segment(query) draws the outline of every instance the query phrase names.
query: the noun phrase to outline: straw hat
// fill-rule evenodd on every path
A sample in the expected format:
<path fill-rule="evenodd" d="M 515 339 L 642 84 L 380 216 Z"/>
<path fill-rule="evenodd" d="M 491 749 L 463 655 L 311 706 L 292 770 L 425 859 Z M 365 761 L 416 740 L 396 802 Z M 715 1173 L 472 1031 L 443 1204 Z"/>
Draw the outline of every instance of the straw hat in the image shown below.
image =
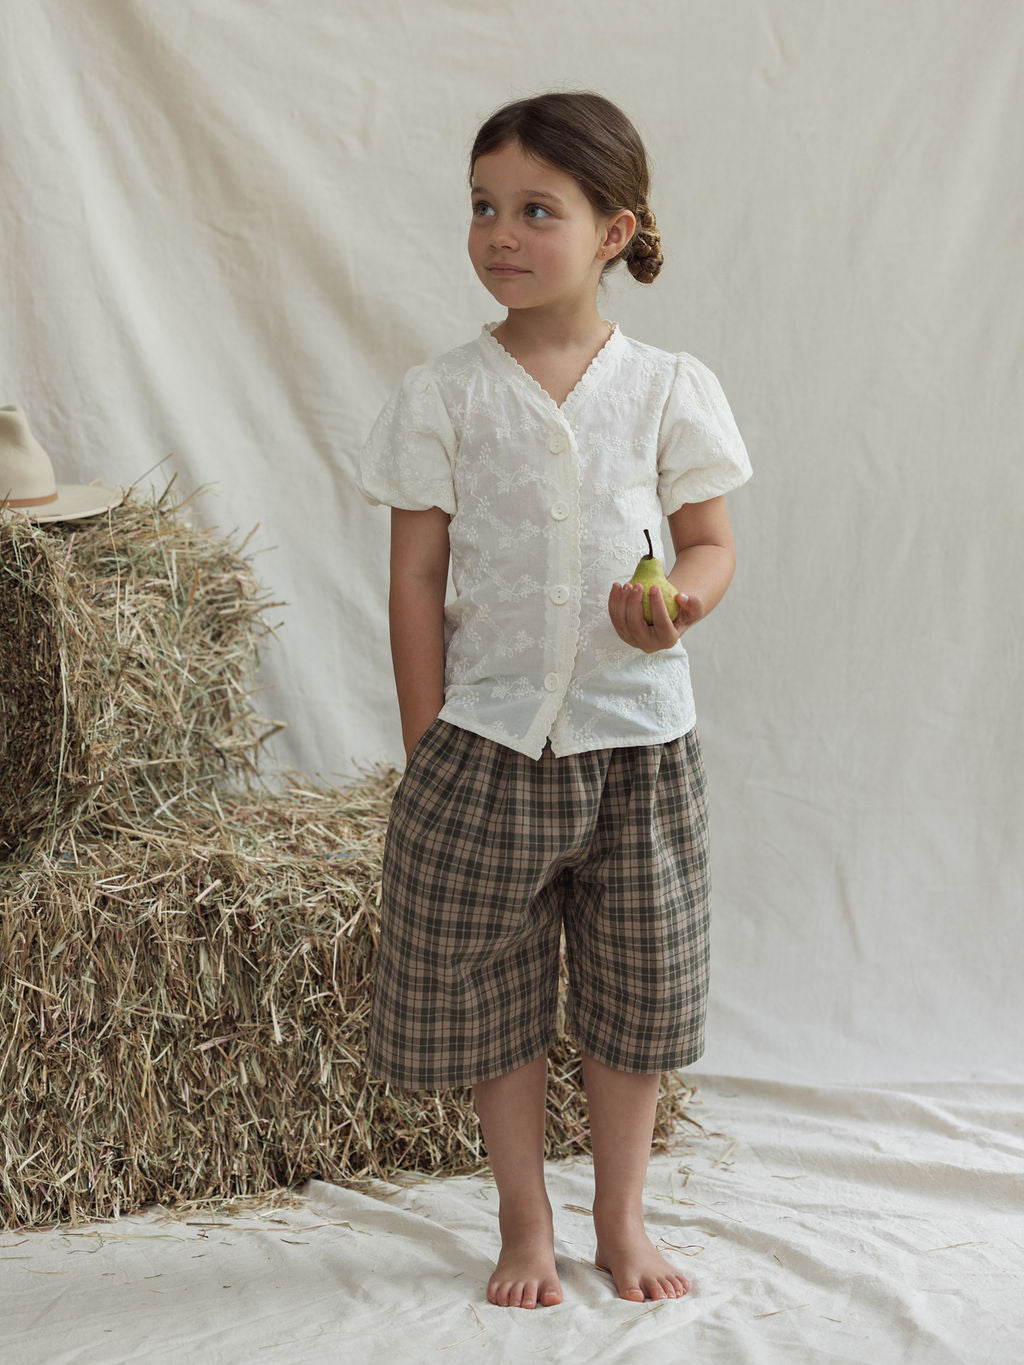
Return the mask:
<path fill-rule="evenodd" d="M 124 499 L 124 489 L 111 489 L 97 485 L 57 484 L 50 458 L 31 433 L 24 412 L 16 406 L 0 406 L 0 507 L 17 508 L 39 523 L 83 518 L 100 513 L 120 504 Z"/>

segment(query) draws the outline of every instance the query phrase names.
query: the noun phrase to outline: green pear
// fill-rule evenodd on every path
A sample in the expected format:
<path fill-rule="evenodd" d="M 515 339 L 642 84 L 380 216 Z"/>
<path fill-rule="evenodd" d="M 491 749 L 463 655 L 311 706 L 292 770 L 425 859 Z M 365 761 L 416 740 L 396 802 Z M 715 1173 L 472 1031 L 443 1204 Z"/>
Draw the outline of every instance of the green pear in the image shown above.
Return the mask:
<path fill-rule="evenodd" d="M 653 624 L 653 620 L 650 602 L 650 593 L 652 589 L 659 590 L 662 594 L 671 620 L 675 620 L 679 612 L 679 607 L 676 601 L 677 590 L 665 574 L 662 563 L 654 556 L 650 533 L 645 529 L 644 534 L 647 540 L 648 553 L 641 558 L 629 583 L 643 586 L 643 613 L 645 621 L 649 624 Z"/>

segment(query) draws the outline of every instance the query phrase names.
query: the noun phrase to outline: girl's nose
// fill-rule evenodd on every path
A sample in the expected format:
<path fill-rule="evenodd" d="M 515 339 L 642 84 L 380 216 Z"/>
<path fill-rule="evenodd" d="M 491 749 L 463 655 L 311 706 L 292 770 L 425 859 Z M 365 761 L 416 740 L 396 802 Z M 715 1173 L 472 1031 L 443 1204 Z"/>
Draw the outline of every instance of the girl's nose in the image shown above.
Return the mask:
<path fill-rule="evenodd" d="M 491 228 L 490 241 L 491 247 L 502 248 L 516 248 L 517 240 L 511 224 L 505 221 L 496 218 Z"/>

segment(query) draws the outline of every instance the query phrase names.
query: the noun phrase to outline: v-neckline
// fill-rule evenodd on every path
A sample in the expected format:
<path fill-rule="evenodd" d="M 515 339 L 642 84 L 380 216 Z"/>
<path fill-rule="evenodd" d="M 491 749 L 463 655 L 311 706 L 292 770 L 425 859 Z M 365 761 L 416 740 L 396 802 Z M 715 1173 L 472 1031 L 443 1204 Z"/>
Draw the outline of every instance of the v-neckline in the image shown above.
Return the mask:
<path fill-rule="evenodd" d="M 501 322 L 485 323 L 480 334 L 487 348 L 516 378 L 549 406 L 562 415 L 591 387 L 596 375 L 606 364 L 621 335 L 617 321 L 608 323 L 612 330 L 573 387 L 560 403 L 538 382 L 502 344 L 493 334 Z"/>

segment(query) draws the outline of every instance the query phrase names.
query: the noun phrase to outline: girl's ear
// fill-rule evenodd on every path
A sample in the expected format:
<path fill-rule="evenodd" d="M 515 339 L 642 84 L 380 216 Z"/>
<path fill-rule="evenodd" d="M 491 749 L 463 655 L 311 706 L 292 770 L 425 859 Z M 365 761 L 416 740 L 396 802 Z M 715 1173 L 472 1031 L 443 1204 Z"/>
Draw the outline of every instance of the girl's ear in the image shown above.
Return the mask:
<path fill-rule="evenodd" d="M 624 249 L 631 239 L 636 229 L 637 219 L 629 210 L 623 210 L 608 220 L 601 246 L 600 254 L 607 259 L 612 259 Z"/>

